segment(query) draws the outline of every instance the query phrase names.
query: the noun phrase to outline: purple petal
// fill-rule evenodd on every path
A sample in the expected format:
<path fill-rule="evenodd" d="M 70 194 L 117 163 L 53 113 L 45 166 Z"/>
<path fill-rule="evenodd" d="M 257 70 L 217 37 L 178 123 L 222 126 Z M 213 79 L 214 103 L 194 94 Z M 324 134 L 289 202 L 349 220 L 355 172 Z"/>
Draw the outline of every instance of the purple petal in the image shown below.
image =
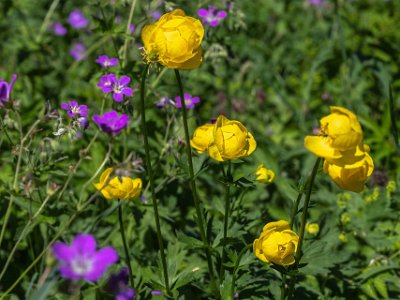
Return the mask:
<path fill-rule="evenodd" d="M 116 83 L 117 85 L 118 81 L 115 75 L 115 74 L 112 73 L 108 75 L 108 79 L 111 83 L 115 85 Z"/>
<path fill-rule="evenodd" d="M 122 93 L 125 95 L 130 97 L 131 95 L 132 97 L 133 91 L 131 88 L 127 87 L 126 87 L 122 89 Z"/>
<path fill-rule="evenodd" d="M 95 237 L 89 234 L 80 234 L 76 236 L 72 242 L 71 246 L 71 250 L 75 251 L 79 253 L 84 253 L 89 255 L 95 252 L 96 250 L 96 242 Z"/>
<path fill-rule="evenodd" d="M 74 117 L 76 116 L 76 113 L 73 113 L 73 112 L 69 110 L 67 113 L 69 115 L 67 116 Z"/>
<path fill-rule="evenodd" d="M 68 262 L 71 258 L 71 250 L 69 246 L 68 245 L 58 241 L 54 243 L 52 247 L 52 251 L 55 257 L 59 260 L 65 261 Z"/>
<path fill-rule="evenodd" d="M 192 98 L 192 95 L 187 93 L 184 94 L 184 99 L 188 100 Z"/>
<path fill-rule="evenodd" d="M 113 91 L 113 88 L 110 86 L 102 86 L 102 92 L 105 93 L 109 93 Z"/>
<path fill-rule="evenodd" d="M 69 101 L 69 104 L 72 108 L 74 106 L 78 106 L 78 103 L 76 101 L 72 100 L 73 101 Z"/>
<path fill-rule="evenodd" d="M 200 102 L 200 98 L 198 97 L 194 97 L 191 99 L 192 103 L 196 103 Z"/>
<path fill-rule="evenodd" d="M 98 253 L 94 254 L 93 269 L 88 273 L 83 276 L 83 278 L 89 281 L 96 281 L 102 277 L 109 265 L 111 265 L 118 261 L 118 255 L 114 248 L 110 247 L 106 247 L 96 252 Z"/>
<path fill-rule="evenodd" d="M 121 102 L 123 99 L 123 94 L 121 93 L 113 93 L 113 99 L 117 102 Z"/>
<path fill-rule="evenodd" d="M 109 60 L 110 66 L 114 66 L 118 65 L 119 60 L 116 58 L 112 58 Z"/>
<path fill-rule="evenodd" d="M 65 110 L 69 110 L 70 108 L 68 104 L 66 103 L 62 103 L 60 106 L 61 108 Z"/>
<path fill-rule="evenodd" d="M 223 10 L 221 11 L 219 11 L 216 16 L 218 18 L 223 19 L 227 16 L 227 12 Z"/>
<path fill-rule="evenodd" d="M 215 19 L 216 20 L 213 20 L 210 22 L 209 23 L 210 26 L 215 27 L 219 24 L 219 20 Z"/>
<path fill-rule="evenodd" d="M 129 83 L 131 80 L 129 76 L 122 76 L 119 81 L 119 84 L 125 86 L 128 84 L 129 84 Z"/>
<path fill-rule="evenodd" d="M 198 11 L 198 16 L 202 17 L 203 18 L 207 17 L 209 12 L 207 12 L 209 11 L 203 8 L 200 8 Z"/>

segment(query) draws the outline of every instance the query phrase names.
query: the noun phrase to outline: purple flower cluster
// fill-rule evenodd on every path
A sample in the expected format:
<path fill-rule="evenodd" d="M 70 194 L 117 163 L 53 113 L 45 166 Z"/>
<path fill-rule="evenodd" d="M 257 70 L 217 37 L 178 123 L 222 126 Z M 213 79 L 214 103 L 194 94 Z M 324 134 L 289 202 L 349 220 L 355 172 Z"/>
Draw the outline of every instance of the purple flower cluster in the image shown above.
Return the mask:
<path fill-rule="evenodd" d="M 100 64 L 103 68 L 114 67 L 112 66 L 117 66 L 119 61 L 117 58 L 110 58 L 106 55 L 100 55 L 96 61 L 96 63 Z"/>
<path fill-rule="evenodd" d="M 201 7 L 198 11 L 198 16 L 202 18 L 203 23 L 210 25 L 211 27 L 215 27 L 227 16 L 227 12 L 223 10 L 218 10 L 214 7 L 209 5 L 208 9 L 202 8 Z"/>
<path fill-rule="evenodd" d="M 199 97 L 193 97 L 192 95 L 185 93 L 184 96 L 184 98 L 186 109 L 191 109 L 195 107 L 195 103 L 201 102 Z M 175 103 L 176 107 L 180 108 L 182 107 L 181 98 L 180 96 L 179 96 L 175 98 Z"/>
<path fill-rule="evenodd" d="M 99 115 L 94 115 L 92 119 L 104 132 L 110 134 L 114 136 L 121 132 L 128 124 L 129 122 L 129 116 L 125 114 L 121 114 L 121 116 L 119 116 L 117 112 L 113 110 L 112 111 L 104 113 L 105 114 L 101 116 Z"/>
<path fill-rule="evenodd" d="M 58 269 L 62 277 L 69 279 L 81 279 L 94 282 L 100 279 L 104 274 L 109 266 L 117 262 L 118 258 L 118 255 L 114 248 L 110 247 L 105 247 L 96 251 L 96 241 L 93 235 L 87 234 L 77 234 L 70 245 L 57 241 L 52 247 L 52 251 L 54 255 L 59 262 L 59 267 Z"/>
<path fill-rule="evenodd" d="M 116 300 L 130 300 L 134 299 L 136 295 L 136 291 L 128 286 L 129 275 L 127 267 L 124 267 L 117 273 L 111 275 L 105 287 L 106 291 L 114 296 Z"/>
<path fill-rule="evenodd" d="M 113 92 L 113 99 L 118 102 L 124 101 L 123 100 L 125 95 L 126 96 L 132 96 L 133 92 L 133 90 L 129 87 L 127 87 L 131 80 L 129 76 L 123 76 L 119 79 L 117 79 L 116 75 L 111 73 L 112 74 L 105 75 L 101 77 L 101 81 L 96 85 L 101 88 L 104 93 L 108 93 Z"/>
<path fill-rule="evenodd" d="M 6 81 L 2 79 L 0 79 L 0 107 L 5 106 L 3 105 L 11 101 L 11 92 L 13 88 L 15 82 L 17 78 L 17 75 L 13 73 L 11 82 L 9 83 Z"/>

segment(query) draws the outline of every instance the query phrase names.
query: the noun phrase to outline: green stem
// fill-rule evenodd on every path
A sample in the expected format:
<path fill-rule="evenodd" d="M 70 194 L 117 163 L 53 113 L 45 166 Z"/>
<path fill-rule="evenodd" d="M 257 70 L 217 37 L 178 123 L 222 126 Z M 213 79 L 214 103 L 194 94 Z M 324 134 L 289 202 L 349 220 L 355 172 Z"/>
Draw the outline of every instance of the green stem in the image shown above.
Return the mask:
<path fill-rule="evenodd" d="M 15 146 L 8 133 L 8 131 L 3 121 L 3 119 L 0 114 L 0 121 L 2 129 L 4 132 L 8 140 L 11 145 L 11 147 L 14 147 Z"/>
<path fill-rule="evenodd" d="M 309 184 L 308 182 L 306 197 L 304 202 L 300 225 L 299 240 L 295 256 L 295 262 L 293 266 L 293 270 L 297 272 L 301 257 L 301 251 L 304 239 L 304 236 L 307 218 L 308 209 L 315 178 L 318 171 L 319 166 L 322 159 L 318 157 L 315 163 L 311 174 L 309 180 Z M 288 299 L 292 299 L 291 298 L 294 291 L 296 280 L 296 275 L 295 272 L 291 279 L 288 295 Z"/>
<path fill-rule="evenodd" d="M 132 0 L 132 2 L 128 19 L 127 26 L 126 25 L 125 39 L 123 49 L 123 62 L 122 66 L 123 68 L 126 66 L 127 58 L 128 43 L 129 41 L 128 37 L 130 32 L 130 25 L 132 21 L 133 15 L 135 8 L 137 0 Z"/>
<path fill-rule="evenodd" d="M 130 257 L 126 240 L 126 236 L 125 235 L 123 222 L 122 213 L 122 204 L 120 203 L 120 199 L 118 199 L 119 204 L 118 209 L 119 224 L 121 236 L 123 243 L 125 254 L 126 263 L 128 268 L 129 273 L 129 277 L 130 283 L 132 288 L 134 288 L 134 284 L 133 275 L 131 264 Z"/>
<path fill-rule="evenodd" d="M 197 222 L 200 232 L 200 234 L 205 250 L 210 278 L 213 289 L 216 289 L 216 285 L 215 280 L 210 249 L 206 234 L 204 216 L 203 216 L 201 207 L 197 192 L 193 165 L 192 154 L 190 144 L 190 138 L 188 126 L 186 104 L 184 100 L 184 94 L 182 82 L 180 75 L 179 70 L 175 69 L 175 74 L 178 84 L 182 107 L 182 111 L 184 130 L 185 134 L 186 148 L 188 158 L 189 174 L 190 178 L 189 179 L 197 216 Z"/>
<path fill-rule="evenodd" d="M 225 175 L 224 168 L 224 167 L 225 166 L 221 165 L 222 169 L 225 179 L 226 190 L 225 191 L 225 208 L 224 219 L 223 236 L 222 253 L 221 257 L 220 276 L 221 282 L 224 276 L 224 264 L 226 253 L 226 240 L 227 238 L 230 209 L 230 188 L 231 182 L 230 184 L 231 168 L 231 162 L 229 159 L 228 164 L 228 169 Z"/>
<path fill-rule="evenodd" d="M 286 282 L 286 275 L 283 273 L 281 273 L 282 278 L 281 281 L 281 293 L 280 300 L 285 300 L 285 296 L 286 286 L 285 288 Z"/>
<path fill-rule="evenodd" d="M 150 185 L 153 206 L 155 217 L 157 236 L 160 251 L 164 277 L 166 291 L 169 296 L 170 294 L 170 290 L 168 272 L 166 257 L 162 238 L 160 222 L 160 218 L 158 210 L 158 203 L 157 203 L 155 187 L 152 168 L 151 162 L 150 151 L 146 121 L 145 108 L 145 83 L 150 64 L 146 64 L 144 68 L 142 73 L 140 94 L 141 104 L 141 116 L 143 136 L 144 140 L 144 144 L 146 159 L 146 166 L 148 178 Z"/>
<path fill-rule="evenodd" d="M 36 42 L 39 44 L 43 35 L 43 34 L 48 27 L 49 24 L 52 16 L 59 3 L 59 0 L 54 0 L 51 5 L 48 11 L 47 12 L 39 31 L 39 33 L 36 38 Z"/>
<path fill-rule="evenodd" d="M 231 295 L 233 298 L 235 288 L 236 274 L 239 267 L 240 262 L 242 257 L 248 249 L 252 248 L 253 244 L 247 244 L 241 251 L 238 256 L 236 261 L 235 264 L 232 276 L 232 280 Z"/>

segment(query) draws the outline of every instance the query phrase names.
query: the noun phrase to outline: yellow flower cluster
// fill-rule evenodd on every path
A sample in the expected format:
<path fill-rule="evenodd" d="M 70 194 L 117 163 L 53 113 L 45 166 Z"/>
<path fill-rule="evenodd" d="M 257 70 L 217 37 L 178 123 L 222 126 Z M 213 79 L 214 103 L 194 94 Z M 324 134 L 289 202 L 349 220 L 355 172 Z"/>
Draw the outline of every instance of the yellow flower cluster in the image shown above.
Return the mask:
<path fill-rule="evenodd" d="M 281 221 L 267 223 L 264 227 L 262 232 L 259 238 L 254 240 L 253 245 L 253 252 L 259 259 L 267 263 L 271 262 L 276 264 L 285 266 L 295 263 L 295 254 L 297 249 L 299 238 L 295 232 L 291 230 L 288 222 L 283 220 L 279 220 Z"/>
<path fill-rule="evenodd" d="M 198 20 L 188 16 L 179 8 L 169 13 L 165 14 L 156 22 L 144 27 L 141 34 L 144 47 L 145 57 L 148 62 L 156 61 L 169 68 L 178 69 L 192 69 L 198 67 L 202 61 L 202 50 L 200 45 L 204 35 L 204 29 L 202 23 Z"/>
<path fill-rule="evenodd" d="M 373 161 L 369 154 L 369 146 L 363 143 L 363 133 L 361 127 L 355 114 L 346 108 L 333 106 L 330 107 L 331 113 L 320 120 L 321 131 L 318 136 L 306 136 L 304 143 L 305 147 L 314 154 L 325 159 L 324 164 L 324 170 L 338 186 L 346 190 L 357 192 L 361 192 L 364 188 L 365 181 L 371 175 L 374 168 Z"/>
<path fill-rule="evenodd" d="M 138 178 L 133 179 L 129 177 L 122 177 L 121 180 L 116 176 L 110 179 L 110 176 L 113 170 L 112 168 L 108 168 L 101 175 L 99 183 L 95 184 L 96 189 L 98 189 L 107 200 L 114 199 L 126 200 L 133 199 L 139 197 L 141 192 L 142 186 L 142 179 Z"/>
<path fill-rule="evenodd" d="M 200 153 L 207 151 L 208 155 L 215 160 L 220 161 L 234 160 L 240 158 L 249 156 L 256 148 L 256 142 L 253 136 L 241 122 L 234 120 L 230 120 L 224 116 L 220 115 L 215 124 L 204 124 L 196 129 L 191 140 L 191 146 Z"/>

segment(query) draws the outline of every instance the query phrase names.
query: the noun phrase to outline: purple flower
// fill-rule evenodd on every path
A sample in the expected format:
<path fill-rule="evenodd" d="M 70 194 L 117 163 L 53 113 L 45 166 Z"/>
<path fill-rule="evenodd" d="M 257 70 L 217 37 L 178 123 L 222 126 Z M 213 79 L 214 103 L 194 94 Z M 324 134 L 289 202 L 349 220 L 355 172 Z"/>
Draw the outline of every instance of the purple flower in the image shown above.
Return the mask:
<path fill-rule="evenodd" d="M 78 118 L 79 126 L 84 130 L 86 130 L 88 128 L 89 124 L 88 119 L 84 117 L 80 117 Z"/>
<path fill-rule="evenodd" d="M 70 49 L 70 54 L 73 58 L 74 60 L 79 61 L 83 60 L 86 56 L 86 48 L 82 43 L 78 42 L 75 42 Z"/>
<path fill-rule="evenodd" d="M 158 290 L 153 290 L 152 292 L 151 290 L 151 295 L 155 296 L 159 296 L 162 295 L 162 291 Z"/>
<path fill-rule="evenodd" d="M 64 26 L 59 22 L 56 22 L 52 24 L 52 29 L 55 35 L 59 36 L 63 36 L 67 34 L 67 28 Z"/>
<path fill-rule="evenodd" d="M 87 27 L 89 23 L 87 19 L 85 17 L 80 9 L 76 9 L 70 13 L 68 19 L 69 24 L 74 28 L 77 29 L 79 29 Z"/>
<path fill-rule="evenodd" d="M 118 261 L 118 255 L 114 248 L 110 247 L 105 247 L 96 251 L 96 241 L 93 235 L 87 234 L 77 234 L 70 245 L 58 241 L 51 247 L 54 255 L 60 264 L 58 269 L 62 277 L 70 279 L 83 279 L 89 281 L 96 281 L 100 279 L 106 271 L 109 266 Z"/>
<path fill-rule="evenodd" d="M 325 4 L 325 0 L 308 0 L 309 5 L 315 6 L 319 6 L 319 7 L 324 5 Z"/>
<path fill-rule="evenodd" d="M 208 9 L 200 8 L 198 11 L 198 16 L 202 18 L 202 21 L 206 24 L 208 24 L 213 27 L 217 26 L 221 20 L 222 21 L 227 15 L 227 12 L 223 10 L 218 11 L 215 7 L 209 5 Z"/>
<path fill-rule="evenodd" d="M 114 92 L 113 93 L 113 99 L 118 102 L 120 102 L 123 100 L 124 96 L 132 96 L 133 92 L 133 90 L 127 86 L 131 80 L 129 76 L 123 76 L 118 80 L 115 74 L 109 74 L 101 77 L 101 81 L 96 85 L 101 88 L 104 93 Z"/>
<path fill-rule="evenodd" d="M 135 31 L 136 27 L 133 23 L 129 25 L 129 31 L 132 33 Z"/>
<path fill-rule="evenodd" d="M 112 67 L 118 65 L 118 59 L 116 58 L 110 58 L 106 55 L 100 55 L 96 61 L 96 63 L 100 64 L 103 68 Z"/>
<path fill-rule="evenodd" d="M 15 82 L 17 78 L 17 75 L 13 73 L 11 82 L 9 83 L 2 79 L 0 79 L 0 107 L 4 105 L 6 103 L 10 101 L 11 96 L 11 92 L 13 88 Z"/>
<path fill-rule="evenodd" d="M 113 110 L 112 111 L 104 113 L 103 117 L 99 115 L 94 115 L 92 119 L 97 125 L 101 127 L 101 129 L 105 132 L 113 135 L 117 135 L 123 129 L 128 125 L 129 121 L 129 116 L 125 114 L 121 114 L 121 116 L 119 116 L 117 112 Z"/>
<path fill-rule="evenodd" d="M 175 102 L 171 99 L 170 99 L 166 96 L 162 97 L 157 103 L 156 101 L 156 107 L 160 109 L 168 105 L 175 105 Z"/>
<path fill-rule="evenodd" d="M 185 93 L 184 96 L 185 101 L 185 105 L 187 109 L 191 109 L 195 107 L 195 103 L 201 102 L 199 97 L 192 97 L 192 95 L 188 94 Z M 182 107 L 181 98 L 180 96 L 176 97 L 175 100 L 176 104 L 175 102 L 176 107 L 180 108 Z"/>
<path fill-rule="evenodd" d="M 79 105 L 76 101 L 72 100 L 73 101 L 68 101 L 68 103 L 63 103 L 60 105 L 62 109 L 66 110 L 67 111 L 69 116 L 71 117 L 75 117 L 78 115 L 85 117 L 87 116 L 88 107 L 85 105 Z"/>
<path fill-rule="evenodd" d="M 129 289 L 128 281 L 129 277 L 128 268 L 124 267 L 117 273 L 112 274 L 109 279 L 105 287 L 106 291 L 113 295 L 114 295 L 116 300 L 129 300 L 134 299 L 136 295 L 136 291 L 134 289 L 130 288 Z"/>
<path fill-rule="evenodd" d="M 154 21 L 155 21 L 159 20 L 162 15 L 160 11 L 158 10 L 156 10 L 152 12 L 152 17 Z"/>

